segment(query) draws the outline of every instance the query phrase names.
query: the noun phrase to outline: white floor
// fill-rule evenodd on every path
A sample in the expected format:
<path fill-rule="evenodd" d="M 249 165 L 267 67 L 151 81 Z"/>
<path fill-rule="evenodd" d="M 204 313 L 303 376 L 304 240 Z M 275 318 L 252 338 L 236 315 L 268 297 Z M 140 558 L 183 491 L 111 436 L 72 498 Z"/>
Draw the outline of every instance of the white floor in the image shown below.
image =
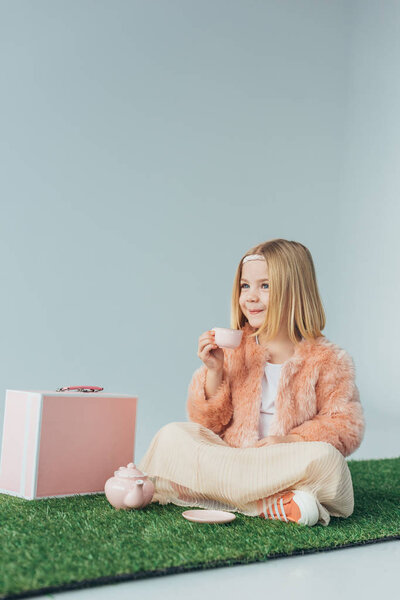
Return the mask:
<path fill-rule="evenodd" d="M 273 559 L 265 562 L 196 571 L 90 588 L 45 595 L 39 598 L 56 598 L 62 600 L 101 600 L 106 599 L 127 600 L 134 597 L 143 600 L 161 597 L 165 600 L 174 600 L 186 596 L 192 600 L 217 599 L 242 600 L 246 598 L 268 598 L 271 593 L 279 594 L 282 600 L 292 596 L 297 600 L 339 600 L 352 599 L 360 595 L 366 600 L 380 598 L 391 591 L 394 598 L 398 592 L 398 573 L 400 565 L 400 541 L 390 541 L 305 555 Z M 349 459 L 387 458 L 399 456 L 399 424 L 398 419 L 376 414 L 373 422 L 368 424 L 367 433 L 360 448 Z"/>

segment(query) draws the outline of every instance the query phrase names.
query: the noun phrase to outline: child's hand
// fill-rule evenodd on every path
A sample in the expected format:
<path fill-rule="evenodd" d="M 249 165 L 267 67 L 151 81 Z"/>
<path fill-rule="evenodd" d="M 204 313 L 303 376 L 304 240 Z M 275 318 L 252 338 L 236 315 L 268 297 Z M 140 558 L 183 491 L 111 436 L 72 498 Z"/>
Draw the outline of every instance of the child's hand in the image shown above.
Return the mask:
<path fill-rule="evenodd" d="M 219 347 L 215 344 L 214 337 L 215 333 L 212 331 L 208 331 L 199 336 L 198 348 L 198 352 L 197 354 L 209 370 L 222 371 L 224 363 L 224 354 L 223 349 Z"/>

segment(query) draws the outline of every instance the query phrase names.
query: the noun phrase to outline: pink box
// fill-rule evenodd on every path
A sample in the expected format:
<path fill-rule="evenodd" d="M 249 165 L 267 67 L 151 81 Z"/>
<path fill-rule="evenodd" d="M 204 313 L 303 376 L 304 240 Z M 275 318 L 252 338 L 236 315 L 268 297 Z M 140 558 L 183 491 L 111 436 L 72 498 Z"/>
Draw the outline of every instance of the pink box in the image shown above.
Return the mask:
<path fill-rule="evenodd" d="M 7 390 L 4 420 L 0 472 L 0 492 L 30 499 L 104 492 L 105 483 L 119 467 L 134 461 L 134 450 L 137 397 L 129 395 L 113 394 L 102 392 L 83 392 L 27 391 Z"/>

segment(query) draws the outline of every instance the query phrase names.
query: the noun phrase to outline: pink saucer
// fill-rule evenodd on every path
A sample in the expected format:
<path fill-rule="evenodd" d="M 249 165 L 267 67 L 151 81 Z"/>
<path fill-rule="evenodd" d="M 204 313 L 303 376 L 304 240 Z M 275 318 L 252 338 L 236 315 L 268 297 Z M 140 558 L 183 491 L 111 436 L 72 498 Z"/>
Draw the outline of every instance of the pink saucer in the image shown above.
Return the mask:
<path fill-rule="evenodd" d="M 193 522 L 212 523 L 226 523 L 232 521 L 236 518 L 235 514 L 229 512 L 217 510 L 209 510 L 202 509 L 198 510 L 189 510 L 182 513 L 182 516 L 188 520 Z"/>

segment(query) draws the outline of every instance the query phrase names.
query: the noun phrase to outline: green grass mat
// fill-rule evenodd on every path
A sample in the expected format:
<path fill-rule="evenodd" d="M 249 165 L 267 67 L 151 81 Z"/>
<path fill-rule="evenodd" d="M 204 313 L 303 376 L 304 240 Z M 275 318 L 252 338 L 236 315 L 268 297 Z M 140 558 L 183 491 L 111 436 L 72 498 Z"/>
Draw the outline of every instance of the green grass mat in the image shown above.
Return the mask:
<path fill-rule="evenodd" d="M 110 506 L 103 494 L 31 501 L 0 494 L 1 542 L 1 577 L 0 598 L 27 597 L 63 590 L 87 587 L 120 581 L 192 570 L 256 562 L 278 557 L 315 552 L 391 539 L 400 538 L 400 458 L 378 460 L 348 461 L 353 480 L 355 507 L 353 515 L 347 519 L 333 518 L 327 528 L 319 524 L 310 528 L 295 524 L 249 517 L 236 513 L 236 520 L 227 524 L 195 524 L 184 519 L 181 514 L 185 509 L 172 504 L 163 506 L 155 502 L 140 510 L 118 511 Z"/>

